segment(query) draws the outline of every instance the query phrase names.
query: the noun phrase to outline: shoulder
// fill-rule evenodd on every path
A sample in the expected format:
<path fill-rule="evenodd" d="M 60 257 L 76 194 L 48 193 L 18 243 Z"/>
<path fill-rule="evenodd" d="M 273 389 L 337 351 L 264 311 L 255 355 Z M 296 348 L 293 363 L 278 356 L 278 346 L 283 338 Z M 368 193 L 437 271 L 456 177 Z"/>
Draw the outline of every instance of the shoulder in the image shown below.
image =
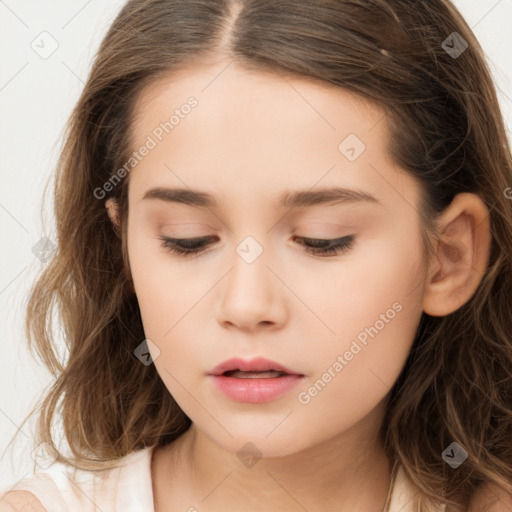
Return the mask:
<path fill-rule="evenodd" d="M 48 512 L 34 494 L 28 491 L 17 490 L 8 492 L 1 496 L 0 497 L 0 512 Z"/>
<path fill-rule="evenodd" d="M 470 501 L 468 512 L 510 512 L 512 509 L 512 494 L 506 492 L 494 484 L 485 484 L 478 488 Z"/>
<path fill-rule="evenodd" d="M 28 477 L 19 481 L 7 492 L 0 490 L 0 512 L 66 512 L 70 511 L 77 512 L 89 510 L 92 496 L 97 510 L 105 512 L 115 512 L 119 510 L 126 510 L 135 502 L 145 510 L 152 510 L 153 499 L 150 466 L 152 449 L 148 448 L 132 452 L 115 462 L 115 467 L 108 469 L 87 471 L 56 461 L 44 469 L 40 468 Z"/>

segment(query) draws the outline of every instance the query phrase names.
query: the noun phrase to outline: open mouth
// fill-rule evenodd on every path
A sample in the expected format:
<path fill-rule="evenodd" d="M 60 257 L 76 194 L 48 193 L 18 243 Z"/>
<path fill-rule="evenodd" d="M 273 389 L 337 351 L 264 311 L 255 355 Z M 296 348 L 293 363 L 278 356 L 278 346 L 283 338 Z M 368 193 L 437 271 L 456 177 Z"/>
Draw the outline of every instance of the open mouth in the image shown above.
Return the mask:
<path fill-rule="evenodd" d="M 217 390 L 235 402 L 256 403 L 262 403 L 271 401 L 283 396 L 299 385 L 306 376 L 292 367 L 287 367 L 275 361 L 259 356 L 248 360 L 238 357 L 234 357 L 219 364 L 210 370 L 208 375 Z"/>
<path fill-rule="evenodd" d="M 284 376 L 289 374 L 282 372 L 273 370 L 259 371 L 243 371 L 238 369 L 234 370 L 225 371 L 222 375 L 223 376 L 237 378 L 248 379 L 255 378 L 259 379 L 264 378 L 276 378 Z"/>
<path fill-rule="evenodd" d="M 233 358 L 214 368 L 209 374 L 217 390 L 235 402 L 256 403 L 262 403 L 272 401 L 288 393 L 297 386 L 306 377 L 294 370 L 287 368 L 276 362 L 261 358 L 250 361 L 245 361 L 237 358 Z"/>

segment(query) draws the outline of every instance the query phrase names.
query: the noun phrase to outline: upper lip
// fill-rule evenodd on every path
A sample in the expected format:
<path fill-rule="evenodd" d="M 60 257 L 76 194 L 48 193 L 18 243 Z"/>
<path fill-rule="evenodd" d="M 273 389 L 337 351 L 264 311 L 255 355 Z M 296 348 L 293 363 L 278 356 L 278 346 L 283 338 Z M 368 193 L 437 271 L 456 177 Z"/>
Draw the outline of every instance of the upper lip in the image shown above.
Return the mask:
<path fill-rule="evenodd" d="M 301 373 L 286 367 L 274 361 L 262 357 L 258 357 L 249 360 L 245 360 L 240 358 L 232 358 L 221 363 L 213 368 L 209 373 L 211 375 L 222 375 L 224 372 L 232 370 L 253 371 L 260 371 L 275 370 L 289 374 L 302 375 Z"/>

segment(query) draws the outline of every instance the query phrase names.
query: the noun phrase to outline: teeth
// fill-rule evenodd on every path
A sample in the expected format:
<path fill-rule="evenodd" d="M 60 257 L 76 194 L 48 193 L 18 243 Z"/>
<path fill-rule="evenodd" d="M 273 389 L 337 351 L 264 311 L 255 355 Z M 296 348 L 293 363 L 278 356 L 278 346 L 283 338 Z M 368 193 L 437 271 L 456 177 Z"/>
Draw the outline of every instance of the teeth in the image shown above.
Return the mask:
<path fill-rule="evenodd" d="M 263 371 L 248 371 L 233 370 L 224 373 L 224 375 L 237 378 L 274 378 L 279 377 L 286 374 L 284 373 L 273 370 Z"/>

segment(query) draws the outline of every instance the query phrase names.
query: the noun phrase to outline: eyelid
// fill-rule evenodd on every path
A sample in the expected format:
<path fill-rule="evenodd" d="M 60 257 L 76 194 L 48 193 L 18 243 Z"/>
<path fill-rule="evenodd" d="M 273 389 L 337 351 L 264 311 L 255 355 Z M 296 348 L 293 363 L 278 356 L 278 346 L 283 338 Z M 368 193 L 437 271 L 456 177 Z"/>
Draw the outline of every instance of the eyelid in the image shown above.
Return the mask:
<path fill-rule="evenodd" d="M 302 243 L 298 244 L 305 247 L 305 251 L 315 256 L 326 257 L 339 256 L 352 249 L 357 236 L 353 234 L 331 239 L 294 236 L 293 240 L 309 241 L 309 243 Z M 201 244 L 201 242 L 206 242 L 210 239 L 216 237 L 206 236 L 190 238 L 174 238 L 161 236 L 162 245 L 166 250 L 179 256 L 187 258 L 200 257 L 203 253 L 208 252 L 207 247 L 210 244 Z"/>
<path fill-rule="evenodd" d="M 201 242 L 206 242 L 218 237 L 209 235 L 204 235 L 206 236 L 191 237 L 175 238 L 166 236 L 162 236 L 161 239 L 171 242 L 184 245 L 189 244 L 197 244 Z"/>

